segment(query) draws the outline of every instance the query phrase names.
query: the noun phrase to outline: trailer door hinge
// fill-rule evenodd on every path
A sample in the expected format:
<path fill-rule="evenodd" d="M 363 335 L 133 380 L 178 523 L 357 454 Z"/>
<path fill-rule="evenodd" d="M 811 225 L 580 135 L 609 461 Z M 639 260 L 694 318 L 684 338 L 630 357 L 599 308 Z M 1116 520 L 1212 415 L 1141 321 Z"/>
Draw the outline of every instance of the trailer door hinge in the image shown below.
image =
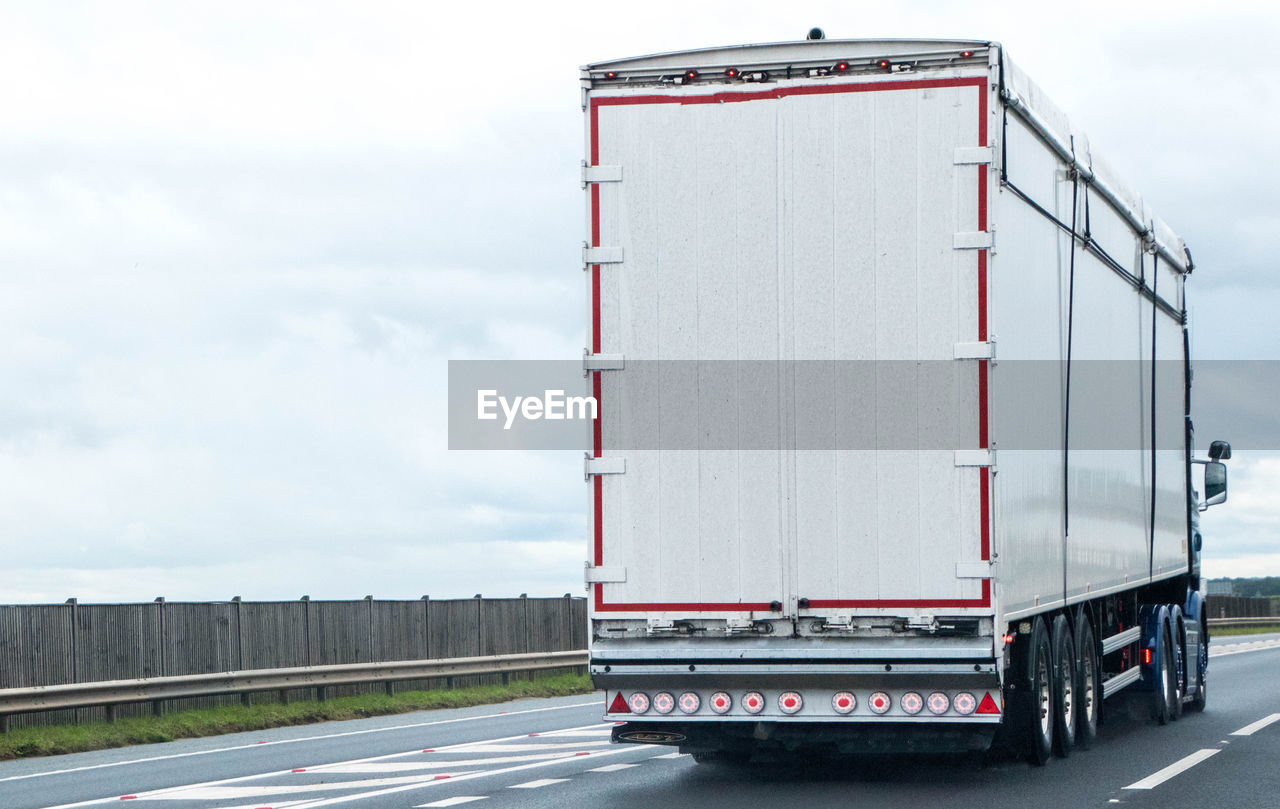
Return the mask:
<path fill-rule="evenodd" d="M 627 579 L 627 572 L 625 567 L 613 567 L 595 566 L 587 561 L 584 572 L 584 580 L 586 584 L 599 583 L 624 583 Z"/>
<path fill-rule="evenodd" d="M 991 449 L 975 449 L 971 450 L 956 450 L 954 463 L 958 467 L 991 467 L 995 465 L 995 452 Z"/>
<path fill-rule="evenodd" d="M 956 563 L 956 578 L 967 579 L 989 579 L 993 577 L 994 563 L 989 561 L 979 561 L 977 562 L 960 562 Z"/>
<path fill-rule="evenodd" d="M 623 370 L 625 363 L 623 354 L 593 354 L 584 348 L 583 365 L 584 374 L 594 371 Z"/>
<path fill-rule="evenodd" d="M 995 359 L 995 341 L 986 341 L 984 342 L 960 342 L 954 344 L 954 359 Z"/>
<path fill-rule="evenodd" d="M 981 164 L 990 164 L 993 160 L 993 148 L 984 146 L 964 146 L 954 148 L 954 164 L 958 165 Z"/>
<path fill-rule="evenodd" d="M 619 457 L 594 457 L 587 455 L 584 460 L 584 479 L 588 479 L 594 475 L 625 474 L 625 458 Z"/>
<path fill-rule="evenodd" d="M 619 263 L 623 261 L 623 247 L 612 247 L 590 246 L 583 244 L 583 262 L 585 266 L 614 263 Z"/>
<path fill-rule="evenodd" d="M 994 243 L 991 231 L 975 231 L 973 232 L 959 232 L 954 235 L 954 240 L 953 245 L 955 249 L 990 249 Z"/>
<path fill-rule="evenodd" d="M 620 182 L 622 178 L 622 167 L 618 165 L 589 165 L 583 160 L 581 178 L 584 189 L 590 183 Z"/>

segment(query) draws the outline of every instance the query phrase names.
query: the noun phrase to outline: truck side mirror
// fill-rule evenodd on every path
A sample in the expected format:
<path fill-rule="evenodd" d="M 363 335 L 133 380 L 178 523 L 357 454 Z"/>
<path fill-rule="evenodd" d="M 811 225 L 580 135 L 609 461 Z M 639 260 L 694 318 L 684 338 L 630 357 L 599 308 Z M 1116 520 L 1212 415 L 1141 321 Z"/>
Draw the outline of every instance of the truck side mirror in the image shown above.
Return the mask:
<path fill-rule="evenodd" d="M 1221 440 L 1216 440 L 1211 443 L 1208 453 L 1211 459 L 1215 461 L 1222 461 L 1231 459 L 1231 448 L 1229 442 Z"/>
<path fill-rule="evenodd" d="M 1205 475 L 1204 482 L 1205 496 L 1204 507 L 1224 503 L 1227 499 L 1227 468 L 1225 464 L 1218 461 L 1212 461 L 1205 464 Z"/>

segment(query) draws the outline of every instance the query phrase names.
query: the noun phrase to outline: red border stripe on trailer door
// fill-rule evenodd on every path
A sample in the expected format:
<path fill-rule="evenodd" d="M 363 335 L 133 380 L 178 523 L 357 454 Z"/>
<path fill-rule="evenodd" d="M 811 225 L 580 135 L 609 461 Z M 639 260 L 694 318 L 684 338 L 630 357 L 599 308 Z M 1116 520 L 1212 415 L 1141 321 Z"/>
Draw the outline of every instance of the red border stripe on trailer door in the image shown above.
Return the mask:
<path fill-rule="evenodd" d="M 600 107 L 652 104 L 717 104 L 781 98 L 789 96 L 973 86 L 979 91 L 978 146 L 988 146 L 988 79 L 968 78 L 870 82 L 785 88 L 754 92 L 726 92 L 684 96 L 659 95 L 595 97 L 589 103 L 591 165 L 599 165 L 599 111 Z M 810 599 L 810 608 L 982 608 L 991 606 L 991 581 L 981 580 L 982 596 L 977 599 Z M 653 610 L 710 611 L 762 611 L 771 608 L 768 603 L 704 602 L 605 603 L 603 597 L 603 584 L 596 582 L 593 589 L 595 611 L 624 612 Z M 980 479 L 980 528 L 981 560 L 990 560 L 990 484 L 989 467 L 978 468 Z M 978 341 L 987 341 L 987 248 L 977 250 Z M 987 383 L 988 363 L 981 359 L 978 363 L 979 407 L 979 447 L 989 448 Z M 600 265 L 592 265 L 592 351 L 601 352 L 601 318 Z M 594 476 L 594 564 L 603 565 L 602 477 Z M 978 163 L 978 230 L 988 230 L 988 165 Z M 601 424 L 602 419 L 600 372 L 594 372 L 593 392 L 597 402 L 597 417 L 593 426 L 593 456 L 601 458 L 603 446 Z M 600 214 L 599 185 L 590 185 L 592 246 L 600 245 Z"/>

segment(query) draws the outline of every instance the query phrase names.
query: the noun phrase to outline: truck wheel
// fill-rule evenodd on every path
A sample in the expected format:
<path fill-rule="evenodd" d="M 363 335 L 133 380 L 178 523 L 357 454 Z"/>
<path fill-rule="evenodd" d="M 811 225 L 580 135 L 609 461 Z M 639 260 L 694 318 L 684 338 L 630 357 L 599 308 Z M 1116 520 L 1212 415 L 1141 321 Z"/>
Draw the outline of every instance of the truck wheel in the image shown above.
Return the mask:
<path fill-rule="evenodd" d="M 1051 642 L 1042 618 L 1036 618 L 1027 656 L 1030 687 L 1029 699 L 1025 701 L 1023 721 L 1027 738 L 1026 753 L 1030 762 L 1037 766 L 1043 766 L 1051 755 L 1054 739 L 1054 724 L 1055 712 L 1053 683 L 1055 678 Z"/>
<path fill-rule="evenodd" d="M 1068 756 L 1075 744 L 1076 734 L 1076 697 L 1077 664 L 1076 649 L 1068 620 L 1065 615 L 1059 615 L 1054 619 L 1052 632 L 1053 678 L 1053 706 L 1054 720 L 1053 749 L 1055 754 L 1064 758 Z"/>
<path fill-rule="evenodd" d="M 1169 695 L 1169 717 L 1171 721 L 1177 721 L 1182 716 L 1182 699 L 1185 689 L 1183 673 L 1185 669 L 1185 656 L 1182 651 L 1183 645 L 1180 640 L 1183 633 L 1179 631 L 1181 622 L 1175 607 L 1174 620 L 1171 622 L 1167 649 L 1170 659 L 1170 675 L 1172 679 Z"/>
<path fill-rule="evenodd" d="M 1077 634 L 1077 662 L 1078 670 L 1076 700 L 1078 722 L 1076 732 L 1076 744 L 1079 749 L 1089 750 L 1097 736 L 1101 691 L 1098 679 L 1100 668 L 1094 636 L 1089 622 L 1085 616 L 1081 614 Z"/>
<path fill-rule="evenodd" d="M 1171 645 L 1169 641 L 1168 623 L 1160 622 L 1155 647 L 1159 652 L 1160 665 L 1153 675 L 1152 708 L 1152 717 L 1160 726 L 1170 722 L 1169 709 L 1171 702 L 1170 695 L 1175 689 L 1173 682 L 1174 678 L 1171 662 Z"/>
<path fill-rule="evenodd" d="M 1202 622 L 1200 635 L 1198 641 L 1195 665 L 1198 673 L 1197 684 L 1192 700 L 1187 706 L 1190 711 L 1203 711 L 1207 702 L 1207 678 L 1208 644 L 1207 625 Z M 1188 660 L 1188 669 L 1194 664 Z"/>

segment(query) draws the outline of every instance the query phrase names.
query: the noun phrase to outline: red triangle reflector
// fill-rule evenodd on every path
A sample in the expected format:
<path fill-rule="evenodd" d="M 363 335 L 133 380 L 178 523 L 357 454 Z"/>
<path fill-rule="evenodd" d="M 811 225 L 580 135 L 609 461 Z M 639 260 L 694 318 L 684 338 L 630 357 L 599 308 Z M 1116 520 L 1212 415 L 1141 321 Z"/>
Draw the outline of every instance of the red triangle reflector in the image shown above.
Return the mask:
<path fill-rule="evenodd" d="M 1000 714 L 1000 709 L 988 691 L 975 711 L 979 714 Z"/>
<path fill-rule="evenodd" d="M 629 707 L 621 692 L 618 692 L 610 705 L 608 712 L 611 713 L 630 713 Z"/>

